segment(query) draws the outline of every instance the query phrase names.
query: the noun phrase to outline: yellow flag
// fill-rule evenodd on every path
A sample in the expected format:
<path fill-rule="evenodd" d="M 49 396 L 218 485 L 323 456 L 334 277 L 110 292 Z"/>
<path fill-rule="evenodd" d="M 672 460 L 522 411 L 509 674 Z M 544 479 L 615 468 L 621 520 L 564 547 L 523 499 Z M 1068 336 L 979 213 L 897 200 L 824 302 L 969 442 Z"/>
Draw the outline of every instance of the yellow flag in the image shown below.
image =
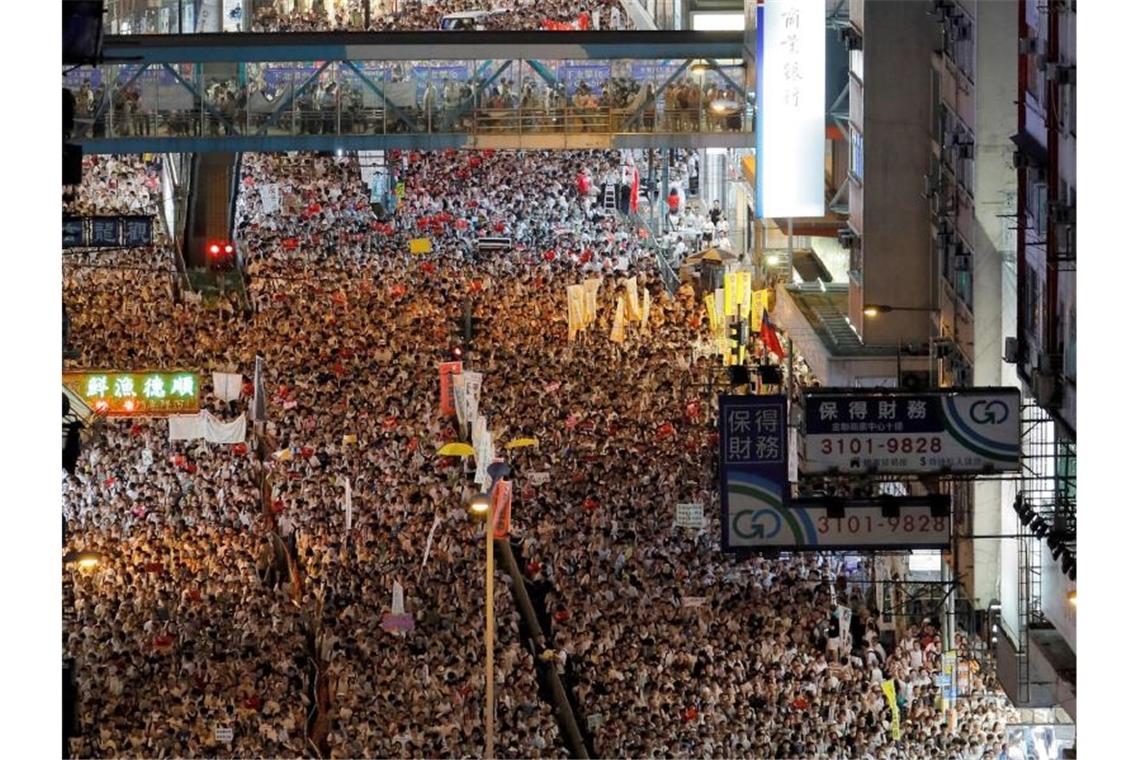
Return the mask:
<path fill-rule="evenodd" d="M 762 290 L 752 291 L 752 304 L 750 314 L 750 328 L 752 333 L 757 334 L 761 331 L 763 312 L 766 307 L 766 291 Z"/>
<path fill-rule="evenodd" d="M 427 238 L 417 238 L 409 240 L 409 249 L 412 254 L 422 254 L 429 253 L 432 249 L 431 239 Z"/>

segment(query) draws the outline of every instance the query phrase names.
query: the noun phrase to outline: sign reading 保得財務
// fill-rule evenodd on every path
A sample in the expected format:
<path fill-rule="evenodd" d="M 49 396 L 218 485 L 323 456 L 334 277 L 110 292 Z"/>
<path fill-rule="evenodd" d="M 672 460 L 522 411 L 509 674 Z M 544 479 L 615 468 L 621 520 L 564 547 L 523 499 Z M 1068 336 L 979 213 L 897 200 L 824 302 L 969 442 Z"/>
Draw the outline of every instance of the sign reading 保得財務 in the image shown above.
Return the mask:
<path fill-rule="evenodd" d="M 721 527 L 721 547 L 723 552 L 756 549 L 756 543 L 732 528 L 745 515 L 783 511 L 788 500 L 787 425 L 787 401 L 784 395 L 744 396 L 721 395 L 719 401 Z"/>
<path fill-rule="evenodd" d="M 97 413 L 109 416 L 157 416 L 175 414 L 191 414 L 199 411 L 200 379 L 198 373 L 187 371 L 119 372 L 113 371 L 85 370 L 63 373 L 63 383 Z"/>
<path fill-rule="evenodd" d="M 1020 391 L 1009 388 L 972 390 L 949 389 L 915 393 L 867 390 L 808 392 L 804 394 L 803 454 L 799 471 L 806 474 L 848 473 L 918 474 L 939 473 L 979 474 L 990 472 L 1018 470 L 1020 462 Z"/>

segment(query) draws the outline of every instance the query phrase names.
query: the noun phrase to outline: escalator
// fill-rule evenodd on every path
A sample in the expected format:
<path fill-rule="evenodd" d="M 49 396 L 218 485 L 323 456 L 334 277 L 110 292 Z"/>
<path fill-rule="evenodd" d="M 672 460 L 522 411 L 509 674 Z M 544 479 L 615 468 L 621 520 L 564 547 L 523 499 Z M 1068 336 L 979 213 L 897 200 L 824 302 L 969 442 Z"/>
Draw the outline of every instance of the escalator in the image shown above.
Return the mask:
<path fill-rule="evenodd" d="M 237 293 L 241 301 L 248 306 L 243 276 L 244 262 L 239 247 L 232 259 L 224 261 L 211 256 L 211 246 L 228 244 L 233 241 L 234 221 L 241 178 L 241 153 L 202 153 L 192 156 L 183 234 L 182 256 L 191 288 L 207 299 L 225 293 Z"/>

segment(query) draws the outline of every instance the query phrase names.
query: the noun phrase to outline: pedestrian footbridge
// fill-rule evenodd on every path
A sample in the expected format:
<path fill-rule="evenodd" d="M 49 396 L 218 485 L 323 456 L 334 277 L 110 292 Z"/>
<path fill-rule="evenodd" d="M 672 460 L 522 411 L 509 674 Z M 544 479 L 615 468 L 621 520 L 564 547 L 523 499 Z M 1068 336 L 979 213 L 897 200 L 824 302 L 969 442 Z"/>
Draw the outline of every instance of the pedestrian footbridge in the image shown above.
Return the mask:
<path fill-rule="evenodd" d="M 752 147 L 753 103 L 746 90 L 742 34 L 738 32 L 584 32 L 431 32 L 111 36 L 104 43 L 105 64 L 67 71 L 63 83 L 77 99 L 76 130 L 72 137 L 88 153 L 210 152 L 475 148 L 508 149 L 569 149 L 709 147 Z"/>

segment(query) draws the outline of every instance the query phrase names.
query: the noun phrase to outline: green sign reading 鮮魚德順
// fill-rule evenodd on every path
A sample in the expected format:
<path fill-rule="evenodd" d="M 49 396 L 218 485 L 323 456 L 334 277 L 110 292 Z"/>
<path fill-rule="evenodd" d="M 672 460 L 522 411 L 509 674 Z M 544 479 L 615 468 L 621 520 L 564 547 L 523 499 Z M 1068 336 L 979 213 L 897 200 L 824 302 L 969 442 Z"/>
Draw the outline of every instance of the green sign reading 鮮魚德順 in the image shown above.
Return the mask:
<path fill-rule="evenodd" d="M 97 413 L 109 416 L 154 416 L 176 414 L 193 414 L 199 411 L 200 376 L 192 371 L 160 371 L 128 372 L 85 370 L 64 373 L 63 383 Z"/>

